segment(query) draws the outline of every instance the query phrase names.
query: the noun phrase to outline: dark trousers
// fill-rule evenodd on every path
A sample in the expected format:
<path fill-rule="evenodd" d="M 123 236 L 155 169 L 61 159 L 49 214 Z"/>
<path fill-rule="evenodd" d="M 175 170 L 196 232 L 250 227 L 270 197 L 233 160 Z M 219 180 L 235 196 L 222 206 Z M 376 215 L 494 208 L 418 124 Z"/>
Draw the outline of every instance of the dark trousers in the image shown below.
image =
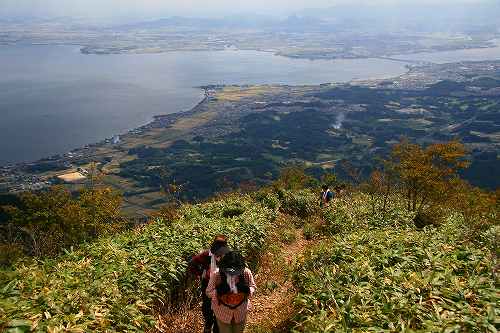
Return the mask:
<path fill-rule="evenodd" d="M 219 331 L 215 316 L 211 308 L 211 299 L 205 294 L 205 290 L 204 289 L 202 296 L 202 311 L 204 319 L 205 328 L 204 329 L 204 333 L 219 333 Z"/>

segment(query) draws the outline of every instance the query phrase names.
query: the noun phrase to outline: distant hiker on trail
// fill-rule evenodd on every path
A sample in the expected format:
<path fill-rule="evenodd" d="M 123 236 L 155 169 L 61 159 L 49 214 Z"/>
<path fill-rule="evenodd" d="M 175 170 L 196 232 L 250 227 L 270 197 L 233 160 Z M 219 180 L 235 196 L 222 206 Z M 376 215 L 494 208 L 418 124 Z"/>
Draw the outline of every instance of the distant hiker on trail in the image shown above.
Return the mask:
<path fill-rule="evenodd" d="M 204 319 L 204 333 L 219 333 L 219 331 L 214 314 L 211 307 L 211 299 L 207 296 L 206 291 L 210 278 L 218 270 L 217 263 L 229 250 L 227 247 L 227 237 L 220 235 L 215 237 L 211 245 L 210 249 L 205 250 L 193 257 L 189 263 L 188 269 L 190 273 L 200 278 L 201 279 L 202 305 L 202 311 Z"/>
<path fill-rule="evenodd" d="M 322 186 L 321 198 L 320 205 L 322 207 L 329 205 L 329 204 L 333 199 L 334 196 L 333 193 L 326 184 Z"/>
<path fill-rule="evenodd" d="M 251 306 L 250 300 L 256 289 L 256 285 L 251 271 L 246 267 L 244 258 L 239 252 L 231 251 L 222 258 L 219 264 L 219 271 L 211 276 L 206 292 L 212 301 L 212 309 L 216 317 L 220 333 L 242 333 L 245 328 L 247 314 Z"/>
<path fill-rule="evenodd" d="M 335 188 L 335 197 L 343 197 L 346 193 L 346 186 L 345 184 L 341 184 Z"/>

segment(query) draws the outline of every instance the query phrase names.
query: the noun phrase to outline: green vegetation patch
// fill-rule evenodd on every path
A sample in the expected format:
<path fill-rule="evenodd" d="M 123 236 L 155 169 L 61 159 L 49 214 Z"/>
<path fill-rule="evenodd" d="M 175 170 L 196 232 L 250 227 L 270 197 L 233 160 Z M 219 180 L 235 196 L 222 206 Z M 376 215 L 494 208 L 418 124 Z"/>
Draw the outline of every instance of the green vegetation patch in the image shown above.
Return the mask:
<path fill-rule="evenodd" d="M 312 216 L 318 210 L 319 204 L 319 195 L 315 196 L 311 191 L 307 190 L 289 191 L 291 190 L 280 190 L 278 194 L 281 202 L 281 211 L 285 213 L 290 215 L 299 217 L 303 219 Z"/>
<path fill-rule="evenodd" d="M 488 249 L 458 242 L 446 231 L 455 229 L 429 229 L 418 231 L 411 227 L 402 226 L 369 230 L 361 228 L 348 234 L 339 235 L 323 241 L 309 252 L 299 264 L 293 276 L 294 282 L 300 293 L 296 299 L 297 312 L 295 332 L 365 332 L 369 331 L 382 332 L 390 331 L 435 332 L 497 332 L 500 315 L 498 282 L 494 272 L 496 261 Z"/>
<path fill-rule="evenodd" d="M 183 285 L 188 258 L 201 249 L 205 248 L 216 234 L 230 234 L 230 244 L 235 244 L 251 260 L 258 257 L 264 244 L 268 228 L 275 217 L 275 213 L 252 200 L 247 196 L 229 196 L 216 202 L 181 207 L 178 220 L 171 222 L 160 220 L 141 229 L 106 238 L 84 246 L 79 250 L 67 252 L 64 256 L 35 263 L 20 263 L 14 271 L 0 273 L 0 330 L 7 332 L 23 332 L 31 330 L 38 332 L 52 331 L 97 332 L 128 331 L 141 332 L 150 330 L 155 326 L 154 314 L 163 307 L 175 302 L 179 288 Z"/>

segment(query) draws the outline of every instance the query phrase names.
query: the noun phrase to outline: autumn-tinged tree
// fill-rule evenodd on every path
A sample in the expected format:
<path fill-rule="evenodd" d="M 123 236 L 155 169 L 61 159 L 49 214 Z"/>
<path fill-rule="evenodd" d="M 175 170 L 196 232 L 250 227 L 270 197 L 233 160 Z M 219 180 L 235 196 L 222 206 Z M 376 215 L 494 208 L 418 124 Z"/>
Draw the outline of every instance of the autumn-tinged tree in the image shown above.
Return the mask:
<path fill-rule="evenodd" d="M 87 189 L 81 191 L 79 198 L 77 201 L 84 213 L 87 220 L 86 227 L 87 232 L 90 232 L 91 236 L 95 236 L 114 231 L 118 228 L 120 228 L 124 218 L 121 212 L 122 199 L 122 195 L 111 188 L 106 187 L 102 187 L 91 190 Z"/>
<path fill-rule="evenodd" d="M 467 238 L 471 238 L 495 224 L 499 225 L 498 215 L 499 211 L 498 202 L 498 193 L 494 193 L 483 190 L 470 184 L 464 180 L 457 180 L 454 185 L 455 187 L 455 195 L 451 204 L 462 216 L 464 221 L 464 233 Z"/>
<path fill-rule="evenodd" d="M 459 177 L 458 172 L 467 167 L 469 163 L 466 159 L 466 150 L 463 144 L 457 141 L 432 144 L 425 148 L 417 144 L 413 144 L 405 139 L 393 147 L 390 160 L 388 162 L 400 181 L 406 196 L 409 210 L 418 212 L 430 206 L 438 204 L 445 201 L 449 201 L 450 195 L 453 195 L 453 188 L 452 183 Z"/>
<path fill-rule="evenodd" d="M 239 183 L 239 192 L 244 193 L 251 193 L 256 192 L 259 188 L 256 182 L 252 180 L 246 180 Z"/>
<path fill-rule="evenodd" d="M 321 176 L 320 181 L 322 185 L 326 185 L 330 187 L 331 188 L 333 188 L 339 185 L 339 183 L 336 174 L 332 172 L 328 172 L 326 173 L 325 173 Z"/>
<path fill-rule="evenodd" d="M 294 166 L 284 168 L 280 171 L 280 175 L 278 179 L 275 183 L 275 187 L 288 190 L 295 190 L 302 189 L 308 185 L 314 183 L 315 179 L 305 173 L 304 167 Z"/>
<path fill-rule="evenodd" d="M 182 203 L 182 194 L 187 183 L 182 184 L 178 184 L 175 179 L 172 179 L 172 175 L 170 170 L 167 167 L 159 168 L 159 172 L 158 176 L 160 181 L 161 192 L 165 195 L 166 203 L 159 207 L 160 208 L 149 217 L 156 218 L 160 218 L 166 223 L 170 223 L 178 218 L 179 214 L 178 210 Z"/>
<path fill-rule="evenodd" d="M 102 184 L 103 180 L 103 175 L 99 167 L 99 163 L 95 162 L 91 162 L 88 167 L 87 170 L 88 173 L 87 178 L 86 185 L 88 189 L 92 190 L 96 187 Z"/>
<path fill-rule="evenodd" d="M 362 177 L 362 175 L 361 170 L 348 161 L 345 160 L 340 163 L 340 165 L 345 174 L 348 176 L 355 186 L 357 186 L 361 183 Z"/>
<path fill-rule="evenodd" d="M 4 208 L 9 216 L 8 224 L 17 239 L 21 237 L 25 253 L 37 256 L 54 255 L 63 248 L 68 247 L 115 229 L 123 221 L 120 212 L 122 196 L 107 188 L 84 189 L 76 199 L 68 190 L 58 185 L 45 192 L 37 193 L 23 193 L 20 197 L 21 204 L 17 206 L 8 206 Z"/>
<path fill-rule="evenodd" d="M 216 186 L 218 190 L 219 194 L 232 192 L 237 188 L 237 184 L 229 177 L 227 176 L 223 176 L 221 177 L 216 179 Z"/>
<path fill-rule="evenodd" d="M 361 190 L 362 190 L 370 195 L 371 204 L 372 208 L 372 214 L 375 214 L 375 210 L 379 208 L 384 214 L 387 212 L 389 200 L 390 196 L 394 190 L 394 183 L 395 181 L 392 173 L 387 169 L 383 170 L 376 170 L 372 172 L 369 178 L 366 182 L 361 185 Z"/>
<path fill-rule="evenodd" d="M 30 192 L 24 193 L 20 196 L 21 203 L 20 207 L 9 206 L 4 208 L 10 217 L 9 224 L 15 227 L 17 232 L 22 233 L 23 242 L 28 253 L 37 256 L 56 253 L 58 249 L 58 244 L 69 244 L 76 241 L 81 235 L 78 228 L 73 225 L 74 221 L 81 220 L 80 211 L 74 201 L 69 192 L 60 187 L 54 187 L 49 191 L 38 194 Z"/>
<path fill-rule="evenodd" d="M 185 187 L 188 183 L 179 184 L 176 180 L 171 178 L 171 172 L 166 168 L 160 168 L 159 171 L 160 187 L 166 198 L 168 202 L 167 205 L 170 206 L 179 206 L 182 202 L 181 196 L 183 192 Z"/>

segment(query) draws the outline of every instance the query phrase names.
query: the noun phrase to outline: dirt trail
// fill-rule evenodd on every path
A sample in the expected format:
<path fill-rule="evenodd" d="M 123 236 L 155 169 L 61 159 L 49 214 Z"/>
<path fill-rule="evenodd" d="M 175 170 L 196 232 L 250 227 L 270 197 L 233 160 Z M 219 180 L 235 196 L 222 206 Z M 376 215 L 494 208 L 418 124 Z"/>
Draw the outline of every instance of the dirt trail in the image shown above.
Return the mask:
<path fill-rule="evenodd" d="M 309 241 L 305 240 L 303 236 L 302 229 L 297 229 L 294 242 L 290 244 L 282 244 L 282 254 L 283 265 L 276 265 L 276 261 L 267 266 L 265 262 L 256 278 L 257 286 L 262 289 L 268 282 L 278 282 L 278 286 L 270 292 L 265 292 L 257 293 L 252 301 L 253 305 L 253 309 L 249 316 L 247 328 L 247 332 L 283 332 L 289 322 L 290 318 L 293 314 L 293 300 L 296 293 L 288 274 L 286 270 L 291 268 L 296 258 L 302 254 L 309 245 Z"/>
<path fill-rule="evenodd" d="M 246 332 L 285 332 L 283 328 L 287 325 L 292 314 L 293 308 L 292 303 L 295 295 L 295 291 L 287 271 L 292 265 L 295 259 L 304 252 L 309 245 L 310 241 L 305 240 L 302 233 L 302 228 L 295 230 L 295 240 L 289 244 L 282 243 L 279 253 L 270 253 L 265 256 L 260 268 L 259 273 L 255 275 L 257 287 L 257 292 L 252 299 L 252 310 L 249 314 Z M 201 333 L 203 330 L 203 319 L 201 313 L 201 304 L 193 309 L 186 309 L 178 313 L 171 315 L 163 315 L 158 318 L 158 328 L 157 332 L 168 333 Z"/>

